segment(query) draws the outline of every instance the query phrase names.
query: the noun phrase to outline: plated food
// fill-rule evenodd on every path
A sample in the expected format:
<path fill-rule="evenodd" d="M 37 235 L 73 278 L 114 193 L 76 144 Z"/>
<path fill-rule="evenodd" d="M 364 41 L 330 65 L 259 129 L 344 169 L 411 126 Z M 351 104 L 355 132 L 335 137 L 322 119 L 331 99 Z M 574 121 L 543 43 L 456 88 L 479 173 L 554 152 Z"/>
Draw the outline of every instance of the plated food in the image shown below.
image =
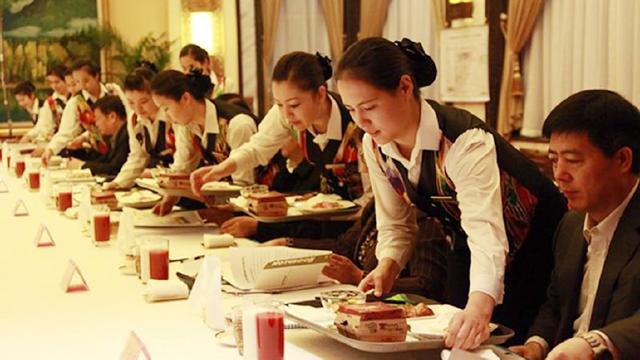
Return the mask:
<path fill-rule="evenodd" d="M 267 217 L 282 217 L 287 215 L 288 209 L 288 204 L 283 194 L 278 192 L 271 191 L 271 192 L 264 193 L 250 194 L 248 198 L 248 206 L 249 210 L 258 216 Z"/>
<path fill-rule="evenodd" d="M 149 190 L 143 189 L 145 190 L 135 190 L 130 192 L 124 193 L 116 194 L 117 199 L 121 206 L 124 206 L 136 208 L 143 208 L 150 207 L 154 205 L 163 198 L 162 196 L 156 193 Z"/>
<path fill-rule="evenodd" d="M 228 191 L 237 191 L 239 192 L 242 188 L 242 186 L 231 184 L 227 182 L 217 181 L 212 181 L 214 182 L 209 182 L 204 184 L 201 188 L 201 191 L 205 192 Z"/>
<path fill-rule="evenodd" d="M 116 197 L 114 192 L 110 191 L 105 191 L 95 190 L 91 192 L 91 204 L 104 204 L 108 206 L 112 210 L 118 209 L 118 201 Z"/>
<path fill-rule="evenodd" d="M 406 318 L 412 318 L 429 316 L 433 316 L 434 314 L 433 310 L 425 303 L 419 303 L 414 305 L 410 304 L 396 305 L 404 310 Z"/>
<path fill-rule="evenodd" d="M 159 187 L 165 188 L 185 190 L 190 190 L 190 173 L 162 173 L 157 175 L 157 182 Z"/>
<path fill-rule="evenodd" d="M 332 290 L 320 293 L 320 299 L 323 307 L 332 311 L 337 312 L 341 305 L 360 304 L 365 303 L 366 299 L 366 295 L 362 292 L 354 290 Z"/>
<path fill-rule="evenodd" d="M 380 302 L 373 302 L 373 303 L 342 305 L 339 308 L 334 323 L 339 333 L 347 337 L 357 340 L 375 342 L 404 342 L 409 329 L 405 315 L 404 310 L 399 307 Z"/>

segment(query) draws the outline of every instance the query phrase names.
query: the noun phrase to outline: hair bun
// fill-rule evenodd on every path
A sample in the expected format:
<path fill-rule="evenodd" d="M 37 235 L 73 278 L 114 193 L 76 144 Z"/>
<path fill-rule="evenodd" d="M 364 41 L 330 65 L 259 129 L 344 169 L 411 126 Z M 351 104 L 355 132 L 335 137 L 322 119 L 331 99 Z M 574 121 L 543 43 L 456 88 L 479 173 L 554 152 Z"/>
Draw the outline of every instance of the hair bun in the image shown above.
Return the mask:
<path fill-rule="evenodd" d="M 400 41 L 395 41 L 395 43 L 399 48 L 410 60 L 412 70 L 418 87 L 423 87 L 431 85 L 435 81 L 437 74 L 437 69 L 434 61 L 424 50 L 421 43 L 415 42 L 407 38 L 404 38 Z"/>
<path fill-rule="evenodd" d="M 211 78 L 207 75 L 204 74 L 202 68 L 193 68 L 186 74 L 190 89 L 196 94 L 200 95 L 207 96 L 212 89 L 213 86 L 211 82 Z"/>
<path fill-rule="evenodd" d="M 158 70 L 155 64 L 147 60 L 143 59 L 142 59 L 136 62 L 136 68 L 145 68 L 150 70 L 157 74 Z"/>
<path fill-rule="evenodd" d="M 332 76 L 333 70 L 331 64 L 331 59 L 327 56 L 320 54 L 322 53 L 316 52 L 315 56 L 320 64 L 321 68 L 322 68 L 323 74 L 325 81 L 329 80 Z"/>

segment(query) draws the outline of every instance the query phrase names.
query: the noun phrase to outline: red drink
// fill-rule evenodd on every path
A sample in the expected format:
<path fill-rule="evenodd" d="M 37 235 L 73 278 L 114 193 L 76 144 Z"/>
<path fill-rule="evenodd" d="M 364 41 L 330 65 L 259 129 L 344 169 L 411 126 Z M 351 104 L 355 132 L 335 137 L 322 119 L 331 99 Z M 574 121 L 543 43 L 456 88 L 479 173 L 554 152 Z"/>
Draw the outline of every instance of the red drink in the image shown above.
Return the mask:
<path fill-rule="evenodd" d="M 94 239 L 96 242 L 107 241 L 110 239 L 111 227 L 110 222 L 110 218 L 108 214 L 102 214 L 98 215 L 95 215 L 93 219 L 94 221 Z"/>
<path fill-rule="evenodd" d="M 57 202 L 57 207 L 59 211 L 64 211 L 69 208 L 72 207 L 72 193 L 70 192 L 60 192 L 56 198 Z"/>
<path fill-rule="evenodd" d="M 34 190 L 38 190 L 40 186 L 40 173 L 38 172 L 30 172 L 29 175 L 29 181 L 30 189 Z"/>
<path fill-rule="evenodd" d="M 282 313 L 274 312 L 264 312 L 256 315 L 257 349 L 258 360 L 280 360 L 284 358 L 284 319 Z"/>
<path fill-rule="evenodd" d="M 15 169 L 15 173 L 18 178 L 20 178 L 23 174 L 25 170 L 25 163 L 23 160 L 19 160 L 16 162 Z"/>
<path fill-rule="evenodd" d="M 154 249 L 149 251 L 150 278 L 158 280 L 168 280 L 169 276 L 169 253 L 168 249 Z"/>

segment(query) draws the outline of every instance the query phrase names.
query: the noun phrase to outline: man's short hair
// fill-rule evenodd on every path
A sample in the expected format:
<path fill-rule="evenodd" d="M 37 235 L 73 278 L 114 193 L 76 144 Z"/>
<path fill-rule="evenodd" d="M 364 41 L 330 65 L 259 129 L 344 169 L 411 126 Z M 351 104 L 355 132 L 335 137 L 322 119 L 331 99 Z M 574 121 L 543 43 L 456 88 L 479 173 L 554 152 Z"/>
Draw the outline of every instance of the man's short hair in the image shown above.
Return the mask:
<path fill-rule="evenodd" d="M 612 91 L 606 90 L 585 90 L 572 95 L 556 106 L 546 118 L 543 128 L 543 134 L 549 138 L 552 134 L 573 133 L 586 134 L 592 144 L 608 157 L 613 156 L 620 148 L 629 147 L 632 151 L 633 157 L 631 171 L 636 174 L 640 172 L 640 112 L 637 107 L 620 95 Z"/>

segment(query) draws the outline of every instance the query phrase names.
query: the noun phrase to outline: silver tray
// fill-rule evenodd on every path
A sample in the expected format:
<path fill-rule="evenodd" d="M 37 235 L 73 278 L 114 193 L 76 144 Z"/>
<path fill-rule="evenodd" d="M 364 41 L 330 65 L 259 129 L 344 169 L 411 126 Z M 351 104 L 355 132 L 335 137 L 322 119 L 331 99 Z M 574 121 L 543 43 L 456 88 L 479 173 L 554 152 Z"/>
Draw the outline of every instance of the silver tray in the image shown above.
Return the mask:
<path fill-rule="evenodd" d="M 442 339 L 429 339 L 421 340 L 413 336 L 409 333 L 407 336 L 407 341 L 401 342 L 372 342 L 362 341 L 346 337 L 338 332 L 335 326 L 325 327 L 320 324 L 298 317 L 288 312 L 285 307 L 286 317 L 299 324 L 329 337 L 351 347 L 365 352 L 384 353 L 390 353 L 421 350 L 436 349 L 444 349 L 444 343 Z M 497 345 L 505 342 L 515 334 L 512 329 L 499 324 L 498 327 L 492 332 L 492 336 L 482 345 Z"/>

